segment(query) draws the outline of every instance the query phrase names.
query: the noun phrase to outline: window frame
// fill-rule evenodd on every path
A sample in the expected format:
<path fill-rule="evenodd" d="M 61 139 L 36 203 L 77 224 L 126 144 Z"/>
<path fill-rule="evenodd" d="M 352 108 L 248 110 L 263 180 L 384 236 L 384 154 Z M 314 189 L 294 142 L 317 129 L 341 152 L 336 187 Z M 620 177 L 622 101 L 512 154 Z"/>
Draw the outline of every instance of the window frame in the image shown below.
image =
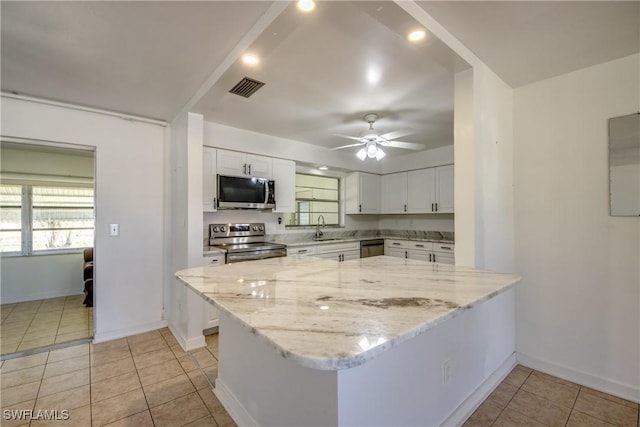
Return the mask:
<path fill-rule="evenodd" d="M 336 203 L 337 207 L 337 211 L 336 214 L 338 219 L 338 223 L 332 224 L 326 224 L 326 228 L 340 228 L 344 226 L 342 222 L 343 220 L 342 210 L 343 210 L 342 190 L 343 178 L 335 176 L 319 175 L 310 173 L 296 172 L 296 176 L 301 175 L 310 176 L 320 178 L 335 179 L 337 182 L 337 200 L 327 199 L 299 198 L 296 197 L 294 203 L 296 211 L 289 213 L 299 219 L 300 212 L 298 206 L 300 202 L 321 202 Z M 285 224 L 285 229 L 296 229 L 315 228 L 316 224 L 309 223 L 311 224 Z M 311 216 L 309 220 L 312 220 Z"/>
<path fill-rule="evenodd" d="M 8 180 L 4 180 L 0 184 L 21 186 L 21 247 L 20 251 L 14 251 L 0 252 L 0 257 L 21 257 L 81 253 L 86 247 L 37 249 L 33 250 L 33 235 L 34 231 L 33 224 L 33 187 L 57 187 L 80 188 L 91 189 L 93 192 L 93 207 L 92 205 L 94 223 L 93 230 L 93 239 L 92 246 L 95 246 L 95 187 L 92 185 L 72 184 L 74 185 L 63 184 L 56 182 L 42 182 L 36 183 L 14 182 Z M 88 208 L 78 208 L 82 210 Z"/>

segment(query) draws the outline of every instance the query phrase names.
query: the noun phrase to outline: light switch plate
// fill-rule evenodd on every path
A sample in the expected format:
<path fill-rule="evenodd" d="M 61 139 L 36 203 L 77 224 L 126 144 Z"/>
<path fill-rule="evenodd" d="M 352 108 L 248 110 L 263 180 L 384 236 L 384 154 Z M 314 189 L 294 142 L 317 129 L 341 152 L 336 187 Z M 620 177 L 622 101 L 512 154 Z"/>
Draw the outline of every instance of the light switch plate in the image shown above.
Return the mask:
<path fill-rule="evenodd" d="M 110 224 L 110 236 L 118 236 L 119 234 L 119 224 Z"/>

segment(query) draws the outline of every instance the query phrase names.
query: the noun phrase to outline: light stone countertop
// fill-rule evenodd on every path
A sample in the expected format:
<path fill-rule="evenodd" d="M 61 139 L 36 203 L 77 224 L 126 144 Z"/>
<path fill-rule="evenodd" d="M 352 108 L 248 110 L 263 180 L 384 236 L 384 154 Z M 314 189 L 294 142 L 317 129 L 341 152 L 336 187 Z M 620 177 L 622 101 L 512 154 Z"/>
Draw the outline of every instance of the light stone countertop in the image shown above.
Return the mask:
<path fill-rule="evenodd" d="M 432 328 L 464 311 L 505 291 L 520 280 L 519 276 L 414 260 L 383 256 L 365 258 L 341 262 L 302 256 L 290 256 L 211 267 L 197 267 L 177 272 L 176 277 L 199 294 L 271 345 L 284 357 L 293 359 L 302 366 L 322 370 L 334 370 L 350 368 L 364 363 L 377 355 Z"/>
<path fill-rule="evenodd" d="M 410 237 L 388 236 L 362 236 L 364 237 L 342 238 L 323 240 L 309 240 L 286 243 L 286 246 L 292 248 L 304 246 L 324 244 L 338 243 L 357 242 L 369 240 L 387 239 L 402 240 L 425 242 L 456 244 L 452 241 Z"/>

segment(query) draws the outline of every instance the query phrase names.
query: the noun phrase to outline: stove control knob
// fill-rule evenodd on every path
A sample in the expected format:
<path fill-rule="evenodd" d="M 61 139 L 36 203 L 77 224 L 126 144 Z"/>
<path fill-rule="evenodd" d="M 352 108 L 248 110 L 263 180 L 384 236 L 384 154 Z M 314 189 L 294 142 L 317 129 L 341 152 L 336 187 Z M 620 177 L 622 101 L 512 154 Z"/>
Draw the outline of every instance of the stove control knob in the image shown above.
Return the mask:
<path fill-rule="evenodd" d="M 220 228 L 220 232 L 224 232 L 226 231 L 226 227 L 225 226 L 221 226 Z"/>
<path fill-rule="evenodd" d="M 212 230 L 215 234 L 216 233 L 218 232 L 218 227 L 216 226 L 214 226 Z"/>
<path fill-rule="evenodd" d="M 265 226 L 261 225 L 258 227 L 259 231 L 264 231 L 264 227 Z"/>
<path fill-rule="evenodd" d="M 257 231 L 258 230 L 258 226 L 254 225 L 253 224 L 252 229 L 253 231 Z"/>

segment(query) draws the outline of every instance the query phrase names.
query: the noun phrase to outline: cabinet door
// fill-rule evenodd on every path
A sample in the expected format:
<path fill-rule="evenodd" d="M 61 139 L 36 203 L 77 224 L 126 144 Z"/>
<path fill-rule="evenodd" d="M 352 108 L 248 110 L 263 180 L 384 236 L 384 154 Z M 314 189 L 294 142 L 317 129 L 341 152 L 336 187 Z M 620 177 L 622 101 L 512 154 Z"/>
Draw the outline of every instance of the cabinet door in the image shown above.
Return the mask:
<path fill-rule="evenodd" d="M 454 265 L 455 263 L 455 258 L 453 254 L 449 253 L 437 252 L 433 252 L 433 256 L 434 262 L 443 264 L 447 264 Z"/>
<path fill-rule="evenodd" d="M 407 210 L 407 172 L 384 175 L 381 178 L 381 213 L 405 213 Z"/>
<path fill-rule="evenodd" d="M 358 250 L 354 250 L 350 251 L 347 251 L 343 252 L 343 261 L 351 260 L 360 258 L 360 251 Z"/>
<path fill-rule="evenodd" d="M 454 165 L 449 165 L 435 168 L 437 187 L 436 185 L 437 199 L 437 212 L 446 213 L 454 213 Z"/>
<path fill-rule="evenodd" d="M 268 157 L 247 154 L 246 158 L 247 168 L 247 175 L 255 177 L 272 179 L 272 173 L 272 158 Z"/>
<path fill-rule="evenodd" d="M 403 258 L 407 258 L 408 256 L 408 250 L 406 249 L 389 247 L 391 248 L 385 248 L 385 255 L 394 257 Z"/>
<path fill-rule="evenodd" d="M 217 173 L 221 175 L 240 176 L 246 176 L 246 154 L 238 152 L 222 150 L 218 150 L 217 155 Z"/>
<path fill-rule="evenodd" d="M 203 211 L 208 212 L 212 212 L 216 211 L 216 199 L 217 195 L 216 180 L 216 168 L 217 150 L 210 147 L 203 147 Z"/>
<path fill-rule="evenodd" d="M 356 172 L 350 174 L 346 176 L 345 181 L 345 212 L 348 214 L 356 214 L 360 213 L 360 173 Z"/>
<path fill-rule="evenodd" d="M 359 211 L 362 213 L 375 214 L 380 212 L 380 176 L 366 173 L 359 173 Z"/>
<path fill-rule="evenodd" d="M 431 262 L 432 259 L 430 251 L 422 250 L 410 249 L 408 252 L 408 258 L 410 259 L 419 260 L 427 262 Z"/>
<path fill-rule="evenodd" d="M 287 255 L 312 255 L 316 254 L 317 248 L 313 245 L 309 245 L 311 246 L 307 246 L 289 247 L 287 249 Z"/>
<path fill-rule="evenodd" d="M 295 212 L 295 192 L 296 170 L 296 166 L 294 161 L 279 159 L 273 159 L 273 178 L 275 182 L 275 194 L 276 206 L 273 210 L 273 212 L 283 212 L 281 213 Z"/>
<path fill-rule="evenodd" d="M 436 175 L 435 168 L 430 168 L 412 171 L 409 171 L 407 175 L 407 205 L 409 213 L 429 213 L 434 212 L 436 199 Z"/>

